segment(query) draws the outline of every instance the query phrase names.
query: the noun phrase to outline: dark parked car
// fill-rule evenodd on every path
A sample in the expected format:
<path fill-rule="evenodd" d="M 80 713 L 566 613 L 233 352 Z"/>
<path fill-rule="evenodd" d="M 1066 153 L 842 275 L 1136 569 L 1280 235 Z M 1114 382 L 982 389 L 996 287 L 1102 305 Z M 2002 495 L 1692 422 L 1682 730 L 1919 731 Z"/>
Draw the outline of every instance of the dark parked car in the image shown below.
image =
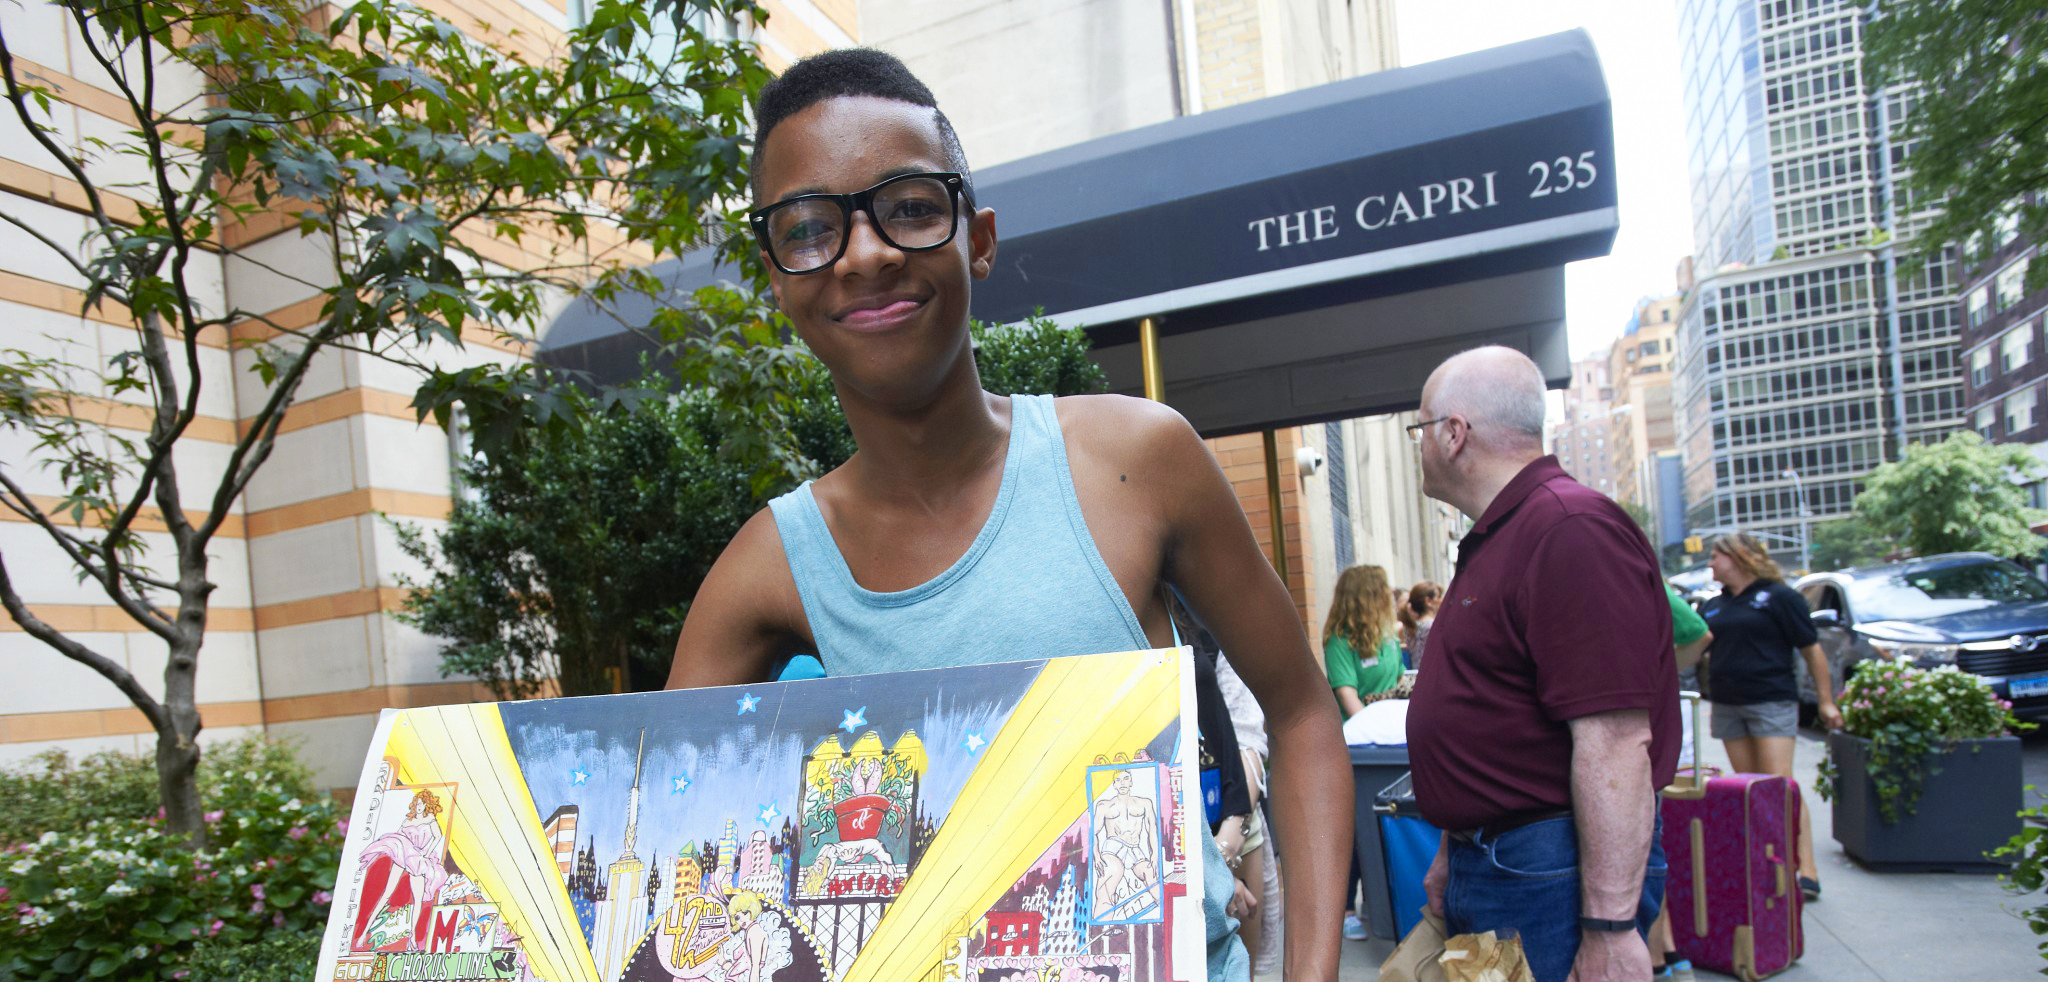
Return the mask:
<path fill-rule="evenodd" d="M 2000 696 L 2012 700 L 2016 716 L 2048 720 L 2048 585 L 2015 563 L 1984 553 L 1952 553 L 1882 565 L 1808 575 L 1795 584 L 1809 603 L 1838 689 L 1859 662 L 1874 658 L 1907 660 L 1926 668 L 1950 663 L 1987 678 Z M 1800 665 L 1802 700 L 1811 702 L 1814 689 Z"/>

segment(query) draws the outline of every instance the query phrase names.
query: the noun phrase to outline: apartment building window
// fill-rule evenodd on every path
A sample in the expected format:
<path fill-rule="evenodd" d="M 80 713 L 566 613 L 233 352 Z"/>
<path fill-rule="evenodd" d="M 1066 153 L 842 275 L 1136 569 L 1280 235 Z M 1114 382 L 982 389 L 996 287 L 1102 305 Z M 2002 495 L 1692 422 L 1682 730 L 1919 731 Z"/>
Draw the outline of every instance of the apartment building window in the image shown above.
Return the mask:
<path fill-rule="evenodd" d="M 1989 288 L 1984 288 L 1972 292 L 1969 296 L 1967 302 L 1967 322 L 1969 327 L 1978 327 L 1983 324 L 1988 314 L 1989 300 Z"/>
<path fill-rule="evenodd" d="M 1997 438 L 1996 427 L 1999 407 L 1995 404 L 1989 404 L 1977 410 L 1974 420 L 1974 430 L 1987 441 L 1992 441 Z"/>
<path fill-rule="evenodd" d="M 1975 388 L 1982 389 L 1988 385 L 1990 378 L 1989 370 L 1991 355 L 1991 348 L 1987 345 L 1974 350 L 1970 356 L 1970 375 L 1971 385 Z"/>
<path fill-rule="evenodd" d="M 2020 302 L 2025 293 L 2025 279 L 2028 267 L 2028 259 L 2023 257 L 1999 273 L 1996 280 L 1996 303 L 1999 310 L 2009 309 Z"/>
<path fill-rule="evenodd" d="M 2008 436 L 2015 435 L 2034 426 L 2034 412 L 2036 405 L 2036 395 L 2034 387 L 2029 386 L 2007 396 L 2003 401 L 2006 431 Z"/>
<path fill-rule="evenodd" d="M 2001 372 L 2009 374 L 2027 364 L 2031 358 L 2032 324 L 2021 324 L 2007 331 L 2001 339 Z"/>

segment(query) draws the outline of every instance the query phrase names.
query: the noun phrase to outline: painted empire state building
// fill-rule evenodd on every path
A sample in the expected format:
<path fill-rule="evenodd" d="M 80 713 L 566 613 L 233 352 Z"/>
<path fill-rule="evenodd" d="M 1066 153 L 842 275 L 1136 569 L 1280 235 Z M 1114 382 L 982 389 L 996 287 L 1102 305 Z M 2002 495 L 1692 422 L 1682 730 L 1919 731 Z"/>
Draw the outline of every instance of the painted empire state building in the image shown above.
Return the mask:
<path fill-rule="evenodd" d="M 620 979 L 635 944 L 647 931 L 647 905 L 642 897 L 646 891 L 646 864 L 635 855 L 637 823 L 641 800 L 641 767 L 644 760 L 645 728 L 640 733 L 634 780 L 628 797 L 627 814 L 622 850 L 618 859 L 608 866 L 606 899 L 599 902 L 596 914 L 598 972 L 602 980 Z"/>

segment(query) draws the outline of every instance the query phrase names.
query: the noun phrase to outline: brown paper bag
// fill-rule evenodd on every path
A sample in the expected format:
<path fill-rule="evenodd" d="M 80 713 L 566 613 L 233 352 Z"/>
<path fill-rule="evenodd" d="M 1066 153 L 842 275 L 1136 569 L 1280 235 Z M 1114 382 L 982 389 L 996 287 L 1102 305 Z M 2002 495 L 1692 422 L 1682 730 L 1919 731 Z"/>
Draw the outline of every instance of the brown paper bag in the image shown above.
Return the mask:
<path fill-rule="evenodd" d="M 1425 907 L 1422 911 L 1422 919 L 1399 943 L 1381 966 L 1378 978 L 1382 982 L 1446 982 L 1445 972 L 1437 960 L 1446 950 L 1445 926 L 1442 918 Z"/>
<path fill-rule="evenodd" d="M 1490 932 L 1454 936 L 1444 941 L 1444 950 L 1439 959 L 1443 978 L 1448 982 L 1535 982 L 1518 938 L 1500 939 Z"/>

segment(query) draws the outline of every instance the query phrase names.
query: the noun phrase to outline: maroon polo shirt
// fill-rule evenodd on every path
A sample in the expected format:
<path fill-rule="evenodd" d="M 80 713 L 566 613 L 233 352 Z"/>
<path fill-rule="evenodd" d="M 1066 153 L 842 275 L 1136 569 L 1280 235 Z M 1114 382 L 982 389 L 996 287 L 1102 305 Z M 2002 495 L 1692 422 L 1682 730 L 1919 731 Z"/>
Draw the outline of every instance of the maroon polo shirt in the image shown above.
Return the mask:
<path fill-rule="evenodd" d="M 1650 713 L 1652 787 L 1664 787 L 1674 775 L 1681 736 L 1671 616 L 1657 560 L 1642 532 L 1613 500 L 1574 481 L 1551 456 L 1530 463 L 1505 487 L 1459 545 L 1457 569 L 1432 627 L 1407 719 L 1416 800 L 1425 818 L 1441 829 L 1468 829 L 1524 813 L 1570 807 L 1571 719 L 1608 711 L 1640 708 Z"/>

